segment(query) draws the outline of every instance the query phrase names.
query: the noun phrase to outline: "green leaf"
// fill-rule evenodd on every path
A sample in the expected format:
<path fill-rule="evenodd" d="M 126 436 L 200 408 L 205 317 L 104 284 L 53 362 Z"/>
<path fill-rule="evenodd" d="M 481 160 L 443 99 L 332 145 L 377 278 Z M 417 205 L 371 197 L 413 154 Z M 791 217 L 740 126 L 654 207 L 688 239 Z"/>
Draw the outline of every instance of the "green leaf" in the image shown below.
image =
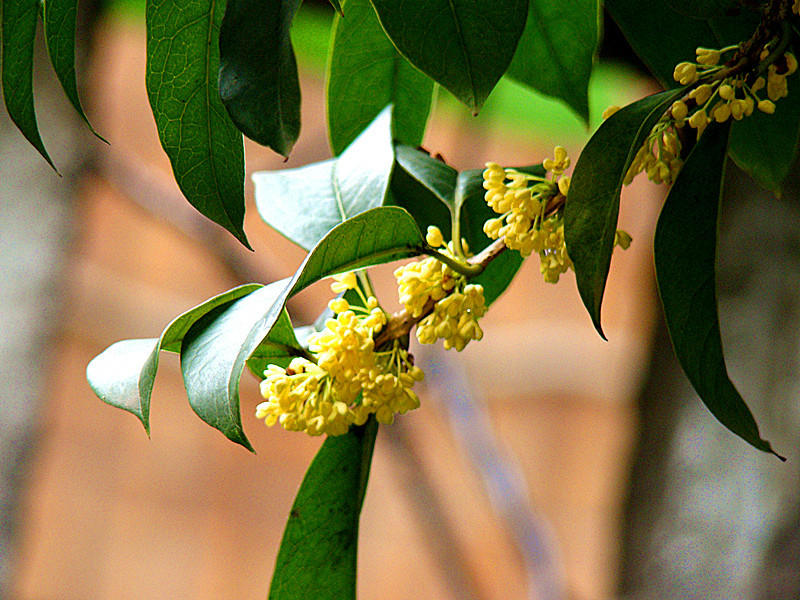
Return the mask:
<path fill-rule="evenodd" d="M 678 13 L 696 19 L 708 19 L 716 17 L 723 17 L 737 10 L 740 6 L 739 0 L 667 0 L 667 4 Z"/>
<path fill-rule="evenodd" d="M 527 0 L 496 0 L 492 2 L 476 3 L 472 0 L 371 0 L 385 31 L 396 47 L 413 65 L 446 88 L 473 111 L 477 112 L 509 65 L 524 27 L 527 14 Z"/>
<path fill-rule="evenodd" d="M 415 220 L 421 231 L 427 231 L 427 227 L 431 225 L 439 227 L 445 237 L 451 238 L 452 215 L 451 208 L 446 201 L 435 194 L 407 171 L 400 160 L 400 154 L 408 148 L 400 146 L 396 148 L 398 160 L 393 170 L 390 185 L 390 195 L 385 203 L 401 207 L 408 211 Z"/>
<path fill-rule="evenodd" d="M 406 144 L 417 145 L 422 141 L 433 97 L 433 81 L 415 68 L 397 52 L 383 30 L 369 0 L 348 0 L 344 3 L 345 17 L 337 15 L 334 20 L 327 83 L 327 106 L 329 137 L 333 155 L 339 155 L 376 116 L 387 104 L 393 104 L 393 137 Z"/>
<path fill-rule="evenodd" d="M 190 403 L 200 417 L 235 442 L 252 449 L 243 431 L 239 411 L 238 386 L 245 364 L 252 355 L 256 358 L 251 368 L 258 369 L 265 354 L 285 358 L 306 353 L 296 341 L 284 307 L 289 298 L 314 282 L 338 273 L 420 254 L 424 241 L 412 217 L 404 210 L 394 207 L 382 207 L 363 212 L 334 228 L 309 254 L 293 278 L 272 283 L 227 307 L 221 307 L 193 325 L 185 337 L 181 349 L 181 366 Z M 281 347 L 287 351 L 281 355 Z"/>
<path fill-rule="evenodd" d="M 329 0 L 329 1 L 331 5 L 339 15 L 343 15 L 344 14 L 342 8 L 341 3 L 337 0 Z"/>
<path fill-rule="evenodd" d="M 775 113 L 771 115 L 755 110 L 752 116 L 732 124 L 729 154 L 738 167 L 747 173 L 762 186 L 780 197 L 783 184 L 795 160 L 800 132 L 800 94 L 791 92 L 788 96 L 775 103 Z M 800 87 L 800 77 L 792 83 Z"/>
<path fill-rule="evenodd" d="M 431 156 L 426 152 L 399 144 L 395 148 L 397 164 L 409 175 L 421 184 L 440 201 L 447 206 L 449 211 L 455 212 L 455 192 L 458 179 L 458 171 L 441 160 Z"/>
<path fill-rule="evenodd" d="M 339 225 L 329 232 L 309 254 L 293 280 L 288 296 L 290 297 L 315 282 L 335 274 L 419 255 L 425 244 L 425 240 L 415 222 L 408 212 L 398 207 L 379 207 L 361 213 Z"/>
<path fill-rule="evenodd" d="M 387 194 L 394 158 L 391 136 L 391 107 L 386 107 L 366 130 L 338 158 L 300 168 L 254 174 L 256 206 L 263 220 L 279 232 L 305 249 L 310 249 L 335 227 L 347 219 L 366 210 L 382 205 Z"/>
<path fill-rule="evenodd" d="M 146 86 L 162 146 L 169 157 L 177 183 L 189 202 L 204 215 L 228 230 L 249 248 L 243 228 L 244 212 L 244 154 L 242 136 L 230 119 L 219 97 L 217 82 L 219 66 L 218 35 L 224 4 L 215 0 L 197 0 L 189 3 L 177 0 L 146 0 L 147 51 Z"/>
<path fill-rule="evenodd" d="M 529 0 L 527 23 L 507 72 L 509 77 L 542 93 L 562 100 L 588 123 L 589 118 L 588 85 L 599 44 L 599 0 L 582 0 L 571 2 L 567 10 L 560 0 Z"/>
<path fill-rule="evenodd" d="M 228 0 L 219 35 L 220 68 L 219 73 L 219 94 L 237 128 L 254 141 L 271 148 L 287 158 L 300 132 L 300 90 L 296 61 L 290 38 L 290 27 L 301 0 Z"/>
<path fill-rule="evenodd" d="M 132 413 L 138 417 L 149 435 L 149 409 L 153 384 L 158 366 L 159 350 L 178 352 L 184 336 L 194 323 L 208 313 L 258 289 L 259 285 L 250 284 L 238 287 L 212 298 L 177 317 L 165 329 L 158 339 L 143 339 L 127 340 L 115 343 L 91 361 L 87 367 L 87 379 L 91 388 L 100 399 L 107 403 Z"/>
<path fill-rule="evenodd" d="M 720 48 L 747 40 L 752 34 L 758 23 L 758 16 L 745 10 L 737 18 L 720 18 L 709 20 L 694 19 L 673 10 L 667 2 L 649 2 L 645 11 L 640 0 L 606 0 L 605 6 L 618 25 L 634 50 L 662 84 L 666 87 L 674 87 L 678 85 L 672 78 L 675 65 L 683 61 L 694 61 L 696 47 Z"/>
<path fill-rule="evenodd" d="M 731 431 L 762 451 L 774 453 L 769 443 L 761 438 L 754 418 L 728 376 L 722 348 L 717 309 L 715 277 L 717 221 L 726 160 L 729 126 L 708 126 L 688 158 L 671 189 L 659 218 L 655 236 L 655 260 L 657 280 L 668 328 L 678 359 L 691 383 L 712 414 Z"/>
<path fill-rule="evenodd" d="M 101 140 L 106 141 L 94 130 L 84 112 L 79 99 L 75 71 L 75 40 L 76 32 L 77 0 L 42 0 L 44 31 L 51 63 L 64 91 L 73 107 L 95 135 Z"/>
<path fill-rule="evenodd" d="M 268 600 L 355 600 L 359 517 L 366 489 L 378 425 L 373 417 L 364 426 L 351 428 L 347 434 L 327 438 L 307 472 L 290 513 L 278 555 Z"/>
<path fill-rule="evenodd" d="M 39 0 L 4 0 L 0 8 L 0 56 L 2 56 L 2 86 L 6 107 L 10 117 L 25 137 L 57 173 L 56 167 L 49 156 L 39 133 L 34 105 L 32 76 L 34 48 L 39 6 Z"/>
<path fill-rule="evenodd" d="M 565 206 L 565 239 L 569 254 L 573 262 L 579 292 L 597 330 L 603 338 L 600 315 L 602 300 L 610 264 L 619 212 L 620 195 L 624 178 L 637 152 L 656 123 L 675 99 L 682 94 L 682 90 L 671 90 L 649 96 L 623 108 L 604 121 L 583 149 L 573 173 L 568 200 Z"/>
<path fill-rule="evenodd" d="M 229 439 L 249 449 L 253 449 L 243 430 L 239 408 L 239 384 L 247 359 L 259 349 L 265 355 L 285 357 L 305 354 L 295 338 L 283 304 L 275 311 L 275 320 L 267 327 L 263 324 L 264 312 L 273 308 L 286 290 L 287 279 L 263 287 L 232 303 L 220 306 L 198 319 L 185 334 L 181 348 L 181 369 L 190 405 L 201 419 L 224 434 Z M 276 328 L 276 338 L 269 336 L 272 325 L 281 318 L 284 324 Z"/>

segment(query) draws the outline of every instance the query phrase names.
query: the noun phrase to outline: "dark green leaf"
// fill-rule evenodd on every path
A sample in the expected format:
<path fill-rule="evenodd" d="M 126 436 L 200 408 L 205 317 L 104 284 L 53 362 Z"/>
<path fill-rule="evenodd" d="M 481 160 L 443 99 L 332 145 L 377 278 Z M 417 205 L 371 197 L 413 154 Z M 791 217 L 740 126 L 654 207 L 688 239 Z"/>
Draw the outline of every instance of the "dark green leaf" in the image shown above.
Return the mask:
<path fill-rule="evenodd" d="M 403 170 L 426 188 L 439 200 L 447 206 L 450 211 L 455 212 L 455 193 L 458 177 L 458 171 L 451 167 L 441 160 L 431 156 L 426 152 L 398 144 L 395 150 L 398 164 Z"/>
<path fill-rule="evenodd" d="M 542 93 L 562 100 L 589 123 L 588 86 L 599 42 L 598 0 L 582 0 L 571 2 L 567 10 L 561 0 L 529 0 L 527 23 L 507 73 L 512 78 Z"/>
<path fill-rule="evenodd" d="M 527 0 L 498 0 L 478 4 L 472 0 L 371 0 L 383 27 L 398 50 L 415 66 L 446 88 L 475 112 L 480 108 L 509 65 L 524 27 L 527 14 Z"/>
<path fill-rule="evenodd" d="M 149 434 L 149 409 L 153 384 L 158 366 L 159 350 L 178 352 L 184 336 L 191 326 L 204 315 L 218 307 L 229 304 L 235 300 L 256 290 L 261 286 L 253 284 L 238 287 L 212 298 L 184 313 L 172 321 L 158 339 L 148 339 L 126 340 L 114 344 L 91 361 L 87 367 L 87 379 L 91 388 L 100 399 L 107 403 L 132 413 L 138 417 Z"/>
<path fill-rule="evenodd" d="M 667 0 L 667 4 L 678 13 L 696 19 L 708 19 L 716 17 L 723 17 L 737 11 L 741 5 L 739 0 Z"/>
<path fill-rule="evenodd" d="M 219 97 L 217 81 L 219 68 L 218 35 L 224 4 L 213 0 L 199 0 L 187 3 L 177 0 L 146 0 L 147 52 L 146 87 L 162 146 L 170 159 L 176 180 L 187 200 L 206 217 L 226 228 L 249 248 L 243 228 L 244 210 L 244 154 L 242 136 L 231 121 Z"/>
<path fill-rule="evenodd" d="M 394 170 L 392 186 L 394 202 L 408 210 L 415 218 L 420 229 L 425 231 L 430 224 L 440 228 L 445 236 L 451 237 L 451 214 L 457 214 L 460 220 L 460 234 L 467 242 L 471 252 L 477 254 L 492 242 L 483 231 L 483 224 L 489 219 L 497 216 L 487 204 L 484 197 L 482 170 L 472 170 L 459 173 L 441 161 L 432 157 L 426 153 L 406 146 L 398 145 L 396 151 L 398 168 Z M 489 265 L 483 273 L 470 280 L 483 286 L 487 306 L 495 301 L 507 287 L 524 261 L 517 252 L 504 252 Z"/>
<path fill-rule="evenodd" d="M 2 87 L 6 106 L 10 117 L 25 137 L 51 166 L 55 171 L 55 166 L 48 154 L 39 133 L 34 105 L 32 76 L 34 46 L 39 6 L 39 0 L 4 0 L 0 9 L 0 32 L 2 64 Z"/>
<path fill-rule="evenodd" d="M 247 359 L 258 350 L 271 357 L 302 355 L 303 351 L 295 338 L 282 302 L 279 307 L 275 306 L 286 290 L 287 280 L 282 280 L 263 287 L 232 303 L 220 306 L 196 321 L 185 334 L 181 348 L 181 368 L 189 401 L 196 414 L 207 423 L 221 432 L 229 439 L 251 450 L 252 446 L 243 431 L 239 406 L 239 382 Z M 275 319 L 265 329 L 263 321 L 264 313 L 275 307 Z M 268 337 L 271 328 L 280 318 L 285 322 L 276 328 L 276 337 Z"/>
<path fill-rule="evenodd" d="M 387 203 L 402 207 L 412 215 L 421 231 L 427 231 L 427 227 L 431 225 L 439 227 L 445 237 L 450 238 L 452 217 L 450 201 L 445 201 L 422 184 L 418 179 L 407 172 L 399 159 L 403 147 L 399 146 L 395 149 L 399 158 L 392 173 L 390 198 L 387 199 Z"/>
<path fill-rule="evenodd" d="M 761 438 L 754 418 L 728 376 L 722 349 L 717 310 L 715 277 L 717 218 L 725 167 L 729 128 L 727 124 L 723 126 L 709 126 L 688 158 L 671 189 L 658 221 L 655 237 L 655 259 L 657 280 L 668 328 L 679 361 L 697 393 L 715 417 L 730 430 L 760 450 L 774 453 L 769 443 Z"/>
<path fill-rule="evenodd" d="M 335 10 L 339 15 L 343 15 L 344 14 L 342 8 L 341 3 L 337 0 L 329 0 L 330 3 Z"/>
<path fill-rule="evenodd" d="M 383 204 L 388 189 L 394 156 L 391 134 L 391 109 L 387 107 L 339 158 L 295 169 L 254 173 L 256 205 L 261 216 L 269 225 L 305 249 L 310 249 L 335 227 L 350 217 Z"/>
<path fill-rule="evenodd" d="M 418 145 L 422 141 L 433 95 L 433 81 L 415 68 L 399 54 L 383 31 L 369 0 L 345 0 L 346 17 L 336 16 L 334 20 L 327 86 L 327 105 L 329 138 L 334 155 L 340 154 L 375 117 L 389 104 L 393 104 L 393 138 L 410 145 Z"/>
<path fill-rule="evenodd" d="M 775 103 L 775 114 L 769 115 L 756 110 L 751 116 L 733 124 L 731 134 L 729 153 L 736 165 L 746 172 L 762 186 L 780 196 L 782 185 L 795 159 L 800 131 L 800 94 L 790 92 L 788 96 Z M 800 87 L 800 79 L 790 82 Z"/>
<path fill-rule="evenodd" d="M 98 138 L 103 139 L 91 126 L 84 112 L 79 99 L 75 71 L 75 47 L 77 4 L 77 0 L 42 0 L 44 29 L 51 63 L 64 91 L 75 110 Z"/>
<path fill-rule="evenodd" d="M 691 18 L 673 10 L 667 2 L 649 2 L 645 11 L 640 0 L 606 0 L 605 5 L 634 50 L 665 87 L 674 87 L 678 84 L 672 79 L 675 65 L 683 61 L 694 61 L 696 47 L 722 48 L 748 39 L 758 23 L 758 17 L 745 10 L 738 18 L 719 18 L 711 20 L 700 20 Z"/>
<path fill-rule="evenodd" d="M 301 0 L 228 0 L 219 35 L 220 68 L 219 73 L 219 94 L 234 123 L 248 137 L 288 157 L 300 131 L 300 89 L 295 57 L 290 38 L 290 27 Z"/>
<path fill-rule="evenodd" d="M 269 600 L 355 600 L 359 516 L 365 493 L 378 426 L 373 417 L 364 426 L 351 428 L 347 434 L 327 438 L 308 470 L 292 507 L 278 555 L 269 595 Z"/>
<path fill-rule="evenodd" d="M 568 251 L 574 265 L 578 290 L 597 330 L 603 338 L 600 316 L 602 300 L 610 264 L 619 212 L 620 194 L 624 178 L 637 152 L 656 123 L 673 101 L 682 94 L 681 90 L 671 90 L 647 97 L 623 108 L 604 121 L 583 149 L 573 173 L 568 200 L 565 206 L 565 238 Z"/>

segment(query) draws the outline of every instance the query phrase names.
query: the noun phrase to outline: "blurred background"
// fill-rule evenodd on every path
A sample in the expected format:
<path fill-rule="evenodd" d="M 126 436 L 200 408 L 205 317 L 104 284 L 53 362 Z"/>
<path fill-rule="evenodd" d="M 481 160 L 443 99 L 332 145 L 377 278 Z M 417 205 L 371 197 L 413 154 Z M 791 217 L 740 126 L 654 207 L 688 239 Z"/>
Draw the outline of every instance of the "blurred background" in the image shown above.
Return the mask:
<path fill-rule="evenodd" d="M 368 599 L 534 600 L 800 598 L 800 409 L 796 400 L 800 389 L 800 234 L 795 173 L 779 203 L 731 168 L 720 249 L 720 311 L 731 376 L 753 409 L 764 436 L 790 461 L 784 464 L 745 445 L 716 422 L 696 398 L 675 364 L 657 307 L 650 242 L 664 190 L 639 179 L 623 193 L 621 227 L 633 235 L 632 249 L 615 254 L 604 308 L 607 343 L 596 336 L 569 274 L 556 286 L 544 284 L 532 259 L 485 319 L 485 338 L 460 355 L 426 347 L 414 349 L 428 375 L 420 409 L 381 429 L 361 523 L 358 594 Z M 143 1 L 94 1 L 81 4 L 83 102 L 91 122 L 111 145 L 94 140 L 66 103 L 40 46 L 35 77 L 40 127 L 62 177 L 56 176 L 5 118 L 0 123 L 0 269 L 0 598 L 19 600 L 229 599 L 265 597 L 286 518 L 300 481 L 321 440 L 266 427 L 252 417 L 259 397 L 256 379 L 242 378 L 242 418 L 257 455 L 235 446 L 194 416 L 184 396 L 177 357 L 163 354 L 153 396 L 150 440 L 134 417 L 100 402 L 85 383 L 85 364 L 116 340 L 157 336 L 175 315 L 242 282 L 268 282 L 292 275 L 304 253 L 260 222 L 252 202 L 252 171 L 297 167 L 329 157 L 324 116 L 324 70 L 331 10 L 325 2 L 305 2 L 292 29 L 303 90 L 303 130 L 289 162 L 248 142 L 247 234 L 256 252 L 245 251 L 231 236 L 199 215 L 181 197 L 159 143 L 144 89 L 145 47 Z M 440 91 L 424 145 L 459 169 L 479 167 L 489 159 L 508 166 L 540 163 L 559 144 L 575 159 L 590 132 L 567 108 L 503 80 L 477 118 Z M 608 18 L 604 44 L 591 87 L 592 131 L 607 105 L 627 103 L 657 89 Z M 324 283 L 306 290 L 289 304 L 296 325 L 312 322 L 331 295 Z M 390 304 L 396 295 L 389 266 L 375 273 L 379 296 Z"/>

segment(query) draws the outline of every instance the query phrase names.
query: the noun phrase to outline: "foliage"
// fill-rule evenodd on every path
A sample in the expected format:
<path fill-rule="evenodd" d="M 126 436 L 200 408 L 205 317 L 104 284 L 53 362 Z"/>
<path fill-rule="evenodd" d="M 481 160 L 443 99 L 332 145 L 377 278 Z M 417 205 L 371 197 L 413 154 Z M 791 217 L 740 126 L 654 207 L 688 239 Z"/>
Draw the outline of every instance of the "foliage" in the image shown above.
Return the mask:
<path fill-rule="evenodd" d="M 332 159 L 302 168 L 255 174 L 256 201 L 261 218 L 309 253 L 294 277 L 264 285 L 243 286 L 217 296 L 176 318 L 157 339 L 119 341 L 93 360 L 86 371 L 91 387 L 104 401 L 136 414 L 148 432 L 150 399 L 160 350 L 179 353 L 189 403 L 201 419 L 250 450 L 242 425 L 237 387 L 246 365 L 271 390 L 269 419 L 314 433 L 355 406 L 366 407 L 345 434 L 329 437 L 309 470 L 290 515 L 269 598 L 354 597 L 358 519 L 378 423 L 392 422 L 391 396 L 403 392 L 412 402 L 415 371 L 406 351 L 412 328 L 423 344 L 441 338 L 457 348 L 483 335 L 477 321 L 511 282 L 525 255 L 537 252 L 547 281 L 573 267 L 581 299 L 601 336 L 601 306 L 613 249 L 631 242 L 617 227 L 621 188 L 643 170 L 656 183 L 671 185 L 654 238 L 658 288 L 677 357 L 699 396 L 721 423 L 758 449 L 773 452 L 727 374 L 719 333 L 715 286 L 717 216 L 728 156 L 766 189 L 778 194 L 795 155 L 800 129 L 800 93 L 787 90 L 798 64 L 791 51 L 798 43 L 798 15 L 789 0 L 750 2 L 731 0 L 660 1 L 608 0 L 604 5 L 665 90 L 609 113 L 581 153 L 571 178 L 563 173 L 570 162 L 562 148 L 541 165 L 508 170 L 492 163 L 485 169 L 460 172 L 415 146 L 422 140 L 437 83 L 477 113 L 503 74 L 563 102 L 587 120 L 588 84 L 598 50 L 600 4 L 589 0 L 576 1 L 568 12 L 555 0 L 406 0 L 331 0 L 336 12 L 329 51 L 327 110 Z M 287 157 L 300 132 L 300 86 L 290 33 L 299 0 L 200 0 L 188 4 L 170 0 L 147 0 L 147 91 L 162 144 L 186 199 L 206 216 L 245 243 L 243 134 Z M 42 14 L 51 62 L 70 102 L 84 119 L 74 73 L 75 0 L 3 0 L 0 27 L 3 95 L 11 118 L 44 159 L 52 164 L 39 133 L 33 104 L 32 57 L 38 14 Z M 294 329 L 284 304 L 292 296 L 314 282 L 337 275 L 333 288 L 342 293 L 314 328 Z M 364 269 L 375 264 L 428 256 L 396 271 L 405 310 L 394 316 L 382 314 Z M 356 389 L 328 367 L 346 359 L 362 378 Z M 358 349 L 346 345 L 355 331 L 364 336 Z"/>

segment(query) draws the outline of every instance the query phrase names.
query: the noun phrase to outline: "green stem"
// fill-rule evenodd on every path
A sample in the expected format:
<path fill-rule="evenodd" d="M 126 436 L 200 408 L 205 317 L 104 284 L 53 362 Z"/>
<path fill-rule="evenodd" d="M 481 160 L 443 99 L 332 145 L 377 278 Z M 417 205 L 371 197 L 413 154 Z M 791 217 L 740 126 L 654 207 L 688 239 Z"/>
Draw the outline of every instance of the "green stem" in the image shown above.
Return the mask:
<path fill-rule="evenodd" d="M 456 272 L 469 278 L 477 275 L 483 272 L 485 265 L 479 264 L 473 264 L 458 260 L 446 255 L 431 247 L 428 246 L 422 249 L 423 253 L 434 258 L 439 261 L 445 264 Z"/>

